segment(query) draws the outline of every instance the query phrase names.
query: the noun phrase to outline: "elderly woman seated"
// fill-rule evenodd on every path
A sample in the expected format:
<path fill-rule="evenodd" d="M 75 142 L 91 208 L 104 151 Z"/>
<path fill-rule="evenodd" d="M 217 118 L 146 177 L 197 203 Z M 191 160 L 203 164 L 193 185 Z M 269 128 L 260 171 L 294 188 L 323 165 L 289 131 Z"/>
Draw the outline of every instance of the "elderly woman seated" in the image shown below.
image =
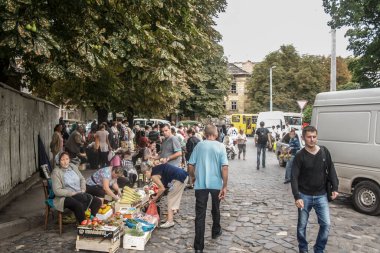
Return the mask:
<path fill-rule="evenodd" d="M 85 219 L 85 212 L 89 207 L 91 210 L 91 215 L 95 216 L 97 213 L 101 205 L 101 200 L 86 193 L 86 185 L 85 180 L 81 173 L 78 169 L 77 166 L 70 162 L 69 152 L 61 152 L 58 157 L 59 165 L 55 167 L 51 175 L 52 183 L 52 187 L 55 197 L 53 201 L 55 209 L 62 212 L 63 212 L 66 207 L 74 212 L 76 219 L 79 224 Z"/>

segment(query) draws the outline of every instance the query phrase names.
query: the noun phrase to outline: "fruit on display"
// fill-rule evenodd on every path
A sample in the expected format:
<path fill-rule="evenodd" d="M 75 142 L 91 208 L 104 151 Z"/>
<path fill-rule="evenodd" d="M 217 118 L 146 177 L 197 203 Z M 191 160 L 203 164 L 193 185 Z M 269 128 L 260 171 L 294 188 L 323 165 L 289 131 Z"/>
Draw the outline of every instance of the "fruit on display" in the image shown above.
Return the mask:
<path fill-rule="evenodd" d="M 109 205 L 102 205 L 99 210 L 98 213 L 101 214 L 106 214 L 110 209 L 111 211 L 111 206 Z"/>
<path fill-rule="evenodd" d="M 132 205 L 141 202 L 141 196 L 136 191 L 131 188 L 127 186 L 126 185 L 123 189 L 123 193 L 120 202 L 122 204 L 130 204 Z"/>
<path fill-rule="evenodd" d="M 89 219 L 91 216 L 91 209 L 89 208 L 85 211 L 85 215 L 86 219 Z"/>

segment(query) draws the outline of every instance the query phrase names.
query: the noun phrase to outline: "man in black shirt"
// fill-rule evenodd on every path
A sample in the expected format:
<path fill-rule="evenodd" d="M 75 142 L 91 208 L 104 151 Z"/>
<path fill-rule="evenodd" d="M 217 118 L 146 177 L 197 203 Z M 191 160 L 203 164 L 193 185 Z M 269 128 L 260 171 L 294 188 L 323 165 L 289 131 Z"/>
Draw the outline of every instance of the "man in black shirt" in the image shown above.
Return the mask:
<path fill-rule="evenodd" d="M 259 171 L 261 151 L 263 153 L 262 158 L 262 167 L 265 168 L 266 152 L 267 143 L 269 140 L 269 146 L 270 148 L 272 144 L 271 142 L 271 138 L 269 130 L 266 128 L 264 128 L 265 123 L 262 120 L 260 123 L 260 128 L 259 128 L 256 130 L 255 141 L 257 149 L 257 171 L 258 169 Z"/>
<path fill-rule="evenodd" d="M 329 151 L 324 147 L 317 145 L 317 129 L 312 126 L 308 126 L 303 129 L 302 133 L 305 144 L 305 148 L 298 152 L 294 158 L 291 177 L 291 182 L 292 190 L 298 211 L 297 238 L 300 252 L 308 252 L 308 243 L 306 239 L 306 228 L 310 211 L 313 207 L 317 216 L 320 227 L 316 242 L 314 248 L 314 253 L 323 253 L 327 242 L 330 228 L 329 205 L 326 190 L 326 184 L 327 176 L 332 185 L 332 200 L 338 196 L 338 186 L 339 182 L 337 176 Z"/>

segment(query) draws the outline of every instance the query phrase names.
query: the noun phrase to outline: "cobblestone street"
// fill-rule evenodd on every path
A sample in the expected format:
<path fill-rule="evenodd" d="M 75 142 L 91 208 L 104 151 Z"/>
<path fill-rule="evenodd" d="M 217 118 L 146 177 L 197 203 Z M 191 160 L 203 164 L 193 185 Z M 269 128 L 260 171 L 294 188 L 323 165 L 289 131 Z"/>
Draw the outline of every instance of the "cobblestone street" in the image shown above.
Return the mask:
<path fill-rule="evenodd" d="M 297 218 L 297 211 L 294 205 L 290 184 L 283 184 L 285 169 L 279 166 L 273 153 L 267 153 L 267 168 L 256 170 L 256 152 L 252 138 L 248 141 L 247 153 L 247 160 L 234 160 L 230 162 L 228 191 L 226 200 L 222 202 L 221 208 L 223 235 L 215 240 L 211 240 L 211 213 L 207 212 L 205 247 L 205 252 L 297 252 L 296 228 Z M 340 197 L 330 205 L 332 227 L 326 252 L 366 252 L 371 253 L 380 252 L 380 221 L 379 217 L 366 216 L 355 211 L 348 198 Z M 146 252 L 192 252 L 192 247 L 194 236 L 194 219 L 195 199 L 193 190 L 185 190 L 179 214 L 175 218 L 177 223 L 175 227 L 170 229 L 156 229 L 146 247 Z M 74 225 L 65 225 L 62 237 L 58 236 L 58 225 L 50 222 L 49 229 L 45 232 L 42 226 L 3 241 L 0 244 L 0 252 L 74 252 L 76 233 Z M 310 218 L 308 229 L 309 248 L 311 249 L 319 229 L 314 212 Z M 134 252 L 121 249 L 117 252 Z"/>

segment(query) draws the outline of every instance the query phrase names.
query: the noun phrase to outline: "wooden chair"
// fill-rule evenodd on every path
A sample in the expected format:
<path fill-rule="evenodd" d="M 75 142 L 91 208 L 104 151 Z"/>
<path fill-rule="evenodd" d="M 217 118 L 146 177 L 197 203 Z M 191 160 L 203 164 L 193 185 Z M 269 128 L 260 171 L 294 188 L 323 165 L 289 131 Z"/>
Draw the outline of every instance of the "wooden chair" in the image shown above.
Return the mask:
<path fill-rule="evenodd" d="M 43 179 L 42 181 L 44 193 L 45 195 L 45 230 L 47 229 L 47 225 L 50 211 L 52 213 L 52 217 L 54 221 L 54 211 L 55 209 L 53 203 L 53 197 L 52 199 L 50 195 L 51 193 L 51 187 L 48 180 L 50 179 Z M 62 212 L 61 212 L 57 210 L 58 214 L 59 232 L 60 235 L 62 235 Z"/>

